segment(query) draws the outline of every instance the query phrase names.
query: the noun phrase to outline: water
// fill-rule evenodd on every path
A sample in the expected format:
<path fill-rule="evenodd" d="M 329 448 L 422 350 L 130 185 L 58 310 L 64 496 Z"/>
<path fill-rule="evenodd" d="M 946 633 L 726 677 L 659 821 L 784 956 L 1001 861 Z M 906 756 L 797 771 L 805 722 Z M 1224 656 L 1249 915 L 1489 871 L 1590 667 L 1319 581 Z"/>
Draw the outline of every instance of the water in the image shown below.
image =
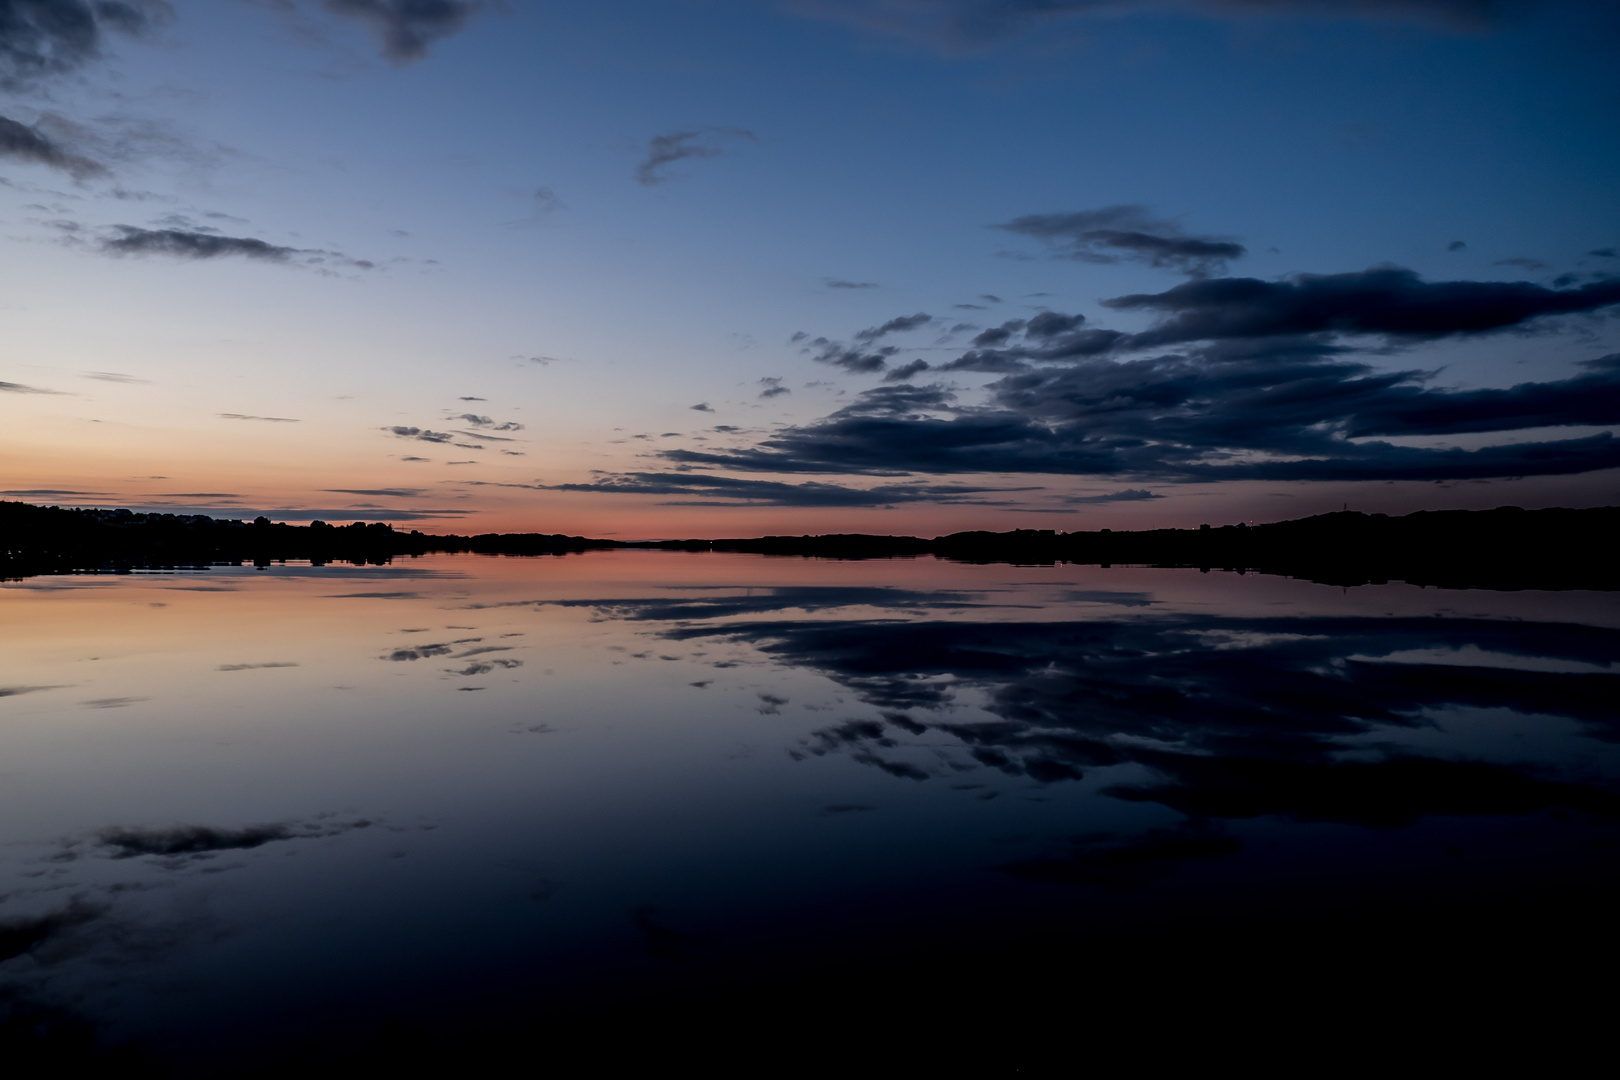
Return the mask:
<path fill-rule="evenodd" d="M 926 559 L 843 562 L 664 552 L 609 552 L 563 558 L 422 557 L 387 566 L 223 568 L 200 572 L 33 578 L 0 588 L 0 982 L 9 1008 L 167 1066 L 211 1072 L 301 1046 L 365 1045 L 379 1031 L 450 1032 L 751 984 L 953 950 L 962 981 L 1054 932 L 1155 934 L 1188 918 L 1281 918 L 1353 910 L 1432 912 L 1543 888 L 1557 905 L 1611 882 L 1620 821 L 1620 607 L 1612 594 L 1424 590 L 1397 584 L 1348 590 L 1265 576 L 1138 568 L 969 566 Z"/>

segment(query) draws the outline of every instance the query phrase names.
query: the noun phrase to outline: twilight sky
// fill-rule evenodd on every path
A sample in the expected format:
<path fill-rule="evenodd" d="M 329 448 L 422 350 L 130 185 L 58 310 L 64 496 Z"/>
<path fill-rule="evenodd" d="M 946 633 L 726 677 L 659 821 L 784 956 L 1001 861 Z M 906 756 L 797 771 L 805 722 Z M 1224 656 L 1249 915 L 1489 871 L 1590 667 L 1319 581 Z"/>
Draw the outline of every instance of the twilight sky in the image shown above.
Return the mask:
<path fill-rule="evenodd" d="M 1609 504 L 1620 494 L 1620 7 L 1592 0 L 816 0 L 0 0 L 0 498 L 297 521 L 387 520 L 428 531 L 552 531 L 626 537 L 1174 526 L 1297 517 L 1326 510 Z"/>

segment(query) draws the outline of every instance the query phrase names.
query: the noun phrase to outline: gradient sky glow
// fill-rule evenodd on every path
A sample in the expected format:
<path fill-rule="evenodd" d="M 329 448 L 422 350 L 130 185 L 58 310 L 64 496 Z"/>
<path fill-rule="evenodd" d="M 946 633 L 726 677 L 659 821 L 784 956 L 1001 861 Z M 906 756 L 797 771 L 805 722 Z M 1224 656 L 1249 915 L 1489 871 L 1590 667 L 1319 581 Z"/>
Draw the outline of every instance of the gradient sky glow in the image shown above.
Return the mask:
<path fill-rule="evenodd" d="M 0 0 L 0 498 L 299 521 L 387 520 L 426 531 L 555 531 L 621 538 L 852 531 L 933 534 L 962 529 L 1141 527 L 1297 517 L 1326 510 L 1609 504 L 1620 492 L 1620 8 L 1581 0 L 629 0 L 599 6 L 527 0 Z"/>

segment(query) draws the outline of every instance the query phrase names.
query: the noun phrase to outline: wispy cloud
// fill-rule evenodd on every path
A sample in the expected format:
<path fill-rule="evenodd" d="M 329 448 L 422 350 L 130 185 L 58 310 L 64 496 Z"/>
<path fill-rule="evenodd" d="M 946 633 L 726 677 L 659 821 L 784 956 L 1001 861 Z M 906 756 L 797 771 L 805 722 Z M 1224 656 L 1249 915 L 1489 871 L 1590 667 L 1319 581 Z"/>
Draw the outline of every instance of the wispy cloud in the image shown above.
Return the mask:
<path fill-rule="evenodd" d="M 692 158 L 710 158 L 722 156 L 722 142 L 739 139 L 753 141 L 758 137 L 752 132 L 742 128 L 706 127 L 674 132 L 656 136 L 649 140 L 645 157 L 635 170 L 635 180 L 645 186 L 654 186 L 666 182 L 669 178 L 665 170 L 677 161 Z"/>
<path fill-rule="evenodd" d="M 0 158 L 36 164 L 65 173 L 80 181 L 107 175 L 108 171 L 105 166 L 66 147 L 35 126 L 27 126 L 0 115 Z M 0 15 L 0 32 L 3 32 L 4 15 Z"/>
<path fill-rule="evenodd" d="M 992 227 L 1045 241 L 1065 257 L 1092 263 L 1115 263 L 1126 260 L 1143 262 L 1155 267 L 1175 269 L 1198 277 L 1222 270 L 1228 261 L 1242 257 L 1247 249 L 1241 244 L 1226 238 L 1186 235 L 1176 223 L 1154 218 L 1143 205 L 1129 204 L 1082 211 L 1026 215 Z"/>

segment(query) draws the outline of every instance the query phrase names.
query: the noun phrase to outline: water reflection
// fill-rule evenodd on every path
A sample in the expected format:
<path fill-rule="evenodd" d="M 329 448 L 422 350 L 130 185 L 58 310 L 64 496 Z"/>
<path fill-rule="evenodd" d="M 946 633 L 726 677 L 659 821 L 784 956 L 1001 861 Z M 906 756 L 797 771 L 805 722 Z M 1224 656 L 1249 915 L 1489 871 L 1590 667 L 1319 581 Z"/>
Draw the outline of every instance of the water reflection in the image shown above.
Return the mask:
<path fill-rule="evenodd" d="M 556 561 L 437 556 L 389 567 L 281 567 L 7 583 L 0 591 L 0 760 L 6 762 L 0 980 L 17 1031 L 77 1030 L 206 1070 L 296 1044 L 352 1041 L 396 1025 L 443 1034 L 567 1015 L 590 1029 L 583 1002 L 688 1001 L 765 980 L 779 998 L 827 991 L 818 965 L 835 964 L 840 995 L 924 993 L 934 981 L 968 994 L 978 978 L 1045 983 L 1054 965 L 1098 962 L 1097 927 L 1168 941 L 1166 927 L 1243 912 L 1316 920 L 1337 904 L 1491 904 L 1533 879 L 1563 903 L 1607 889 L 1620 830 L 1620 616 L 1606 594 L 1439 594 L 1398 585 L 1348 591 L 1296 582 L 1177 571 L 981 567 L 913 561 L 842 564 L 736 556 L 624 551 Z"/>

